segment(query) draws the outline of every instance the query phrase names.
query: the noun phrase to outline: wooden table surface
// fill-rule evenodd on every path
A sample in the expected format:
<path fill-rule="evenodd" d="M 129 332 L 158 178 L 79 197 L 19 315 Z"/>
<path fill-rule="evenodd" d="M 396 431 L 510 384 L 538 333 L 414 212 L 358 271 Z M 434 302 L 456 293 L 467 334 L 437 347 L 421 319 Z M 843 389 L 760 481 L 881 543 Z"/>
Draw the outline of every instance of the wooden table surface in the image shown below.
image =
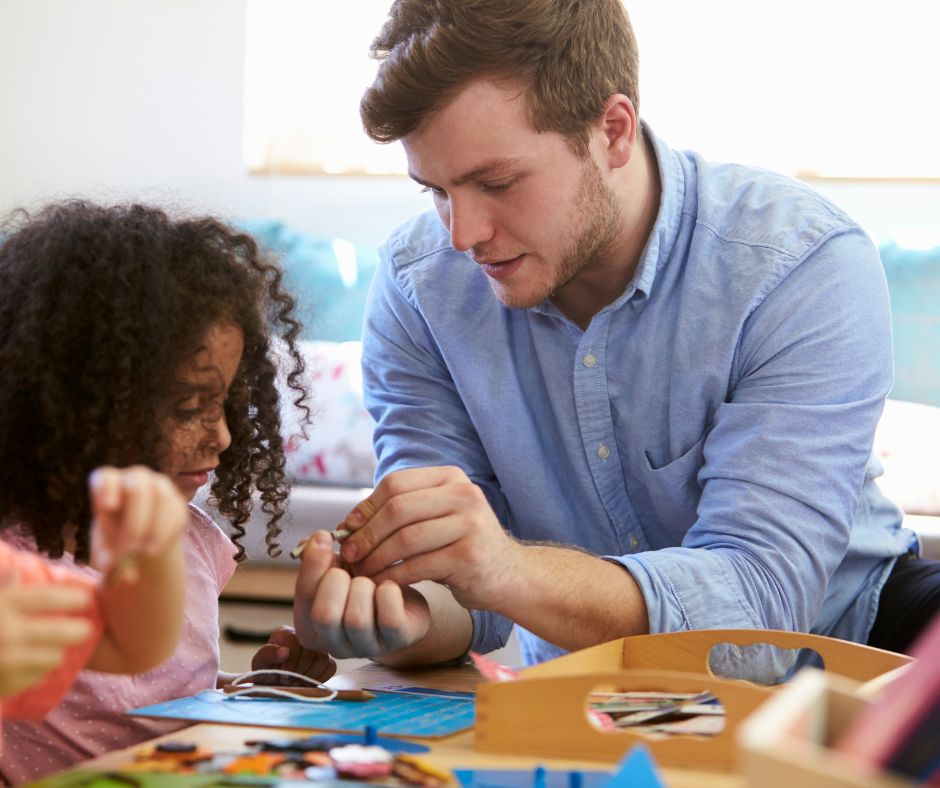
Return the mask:
<path fill-rule="evenodd" d="M 430 764 L 446 768 L 533 768 L 538 765 L 564 770 L 583 769 L 612 769 L 615 764 L 596 761 L 579 761 L 486 753 L 474 750 L 474 732 L 468 731 L 440 739 L 416 739 L 432 748 L 425 758 Z M 335 688 L 418 686 L 447 690 L 472 691 L 481 678 L 473 667 L 439 668 L 430 670 L 396 671 L 369 663 L 329 682 Z M 264 727 L 205 723 L 194 725 L 151 741 L 177 741 L 191 743 L 217 751 L 241 749 L 246 741 L 258 739 L 298 738 L 311 734 L 310 729 Z M 670 768 L 662 768 L 661 775 L 669 788 L 743 788 L 744 781 L 734 774 Z M 81 763 L 81 770 L 113 770 L 132 761 L 135 753 L 142 745 L 124 749 Z"/>

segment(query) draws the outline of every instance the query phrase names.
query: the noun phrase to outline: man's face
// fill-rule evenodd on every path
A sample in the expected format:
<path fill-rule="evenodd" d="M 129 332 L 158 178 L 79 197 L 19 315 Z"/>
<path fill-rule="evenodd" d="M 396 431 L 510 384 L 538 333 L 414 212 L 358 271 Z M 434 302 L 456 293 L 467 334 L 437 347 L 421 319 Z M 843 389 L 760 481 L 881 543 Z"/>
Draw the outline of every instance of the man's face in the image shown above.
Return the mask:
<path fill-rule="evenodd" d="M 486 272 L 495 295 L 508 307 L 526 308 L 542 302 L 587 270 L 605 262 L 621 228 L 620 206 L 591 156 L 579 157 L 559 132 L 537 132 L 528 121 L 524 96 L 518 88 L 486 81 L 469 84 L 454 100 L 402 140 L 412 177 L 431 190 L 440 219 L 450 232 L 453 249 L 467 253 Z"/>

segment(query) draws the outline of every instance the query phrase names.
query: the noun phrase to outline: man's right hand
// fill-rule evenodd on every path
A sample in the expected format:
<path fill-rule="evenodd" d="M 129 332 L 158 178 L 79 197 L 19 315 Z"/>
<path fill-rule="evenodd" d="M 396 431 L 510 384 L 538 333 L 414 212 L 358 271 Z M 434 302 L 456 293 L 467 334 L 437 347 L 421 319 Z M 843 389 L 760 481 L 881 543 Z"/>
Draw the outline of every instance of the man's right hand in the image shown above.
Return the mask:
<path fill-rule="evenodd" d="M 71 615 L 87 608 L 91 601 L 90 590 L 69 586 L 36 585 L 4 587 L 0 588 L 0 698 L 5 698 L 41 682 L 47 674 L 61 663 L 66 649 L 80 643 L 92 634 L 92 624 L 85 618 Z"/>
<path fill-rule="evenodd" d="M 294 598 L 294 625 L 298 639 L 305 648 L 326 651 L 336 658 L 379 656 L 412 646 L 426 636 L 431 624 L 430 608 L 424 596 L 412 587 L 402 587 L 390 580 L 376 584 L 366 576 L 352 577 L 334 552 L 332 535 L 325 531 L 316 531 L 309 540 L 304 550 Z"/>

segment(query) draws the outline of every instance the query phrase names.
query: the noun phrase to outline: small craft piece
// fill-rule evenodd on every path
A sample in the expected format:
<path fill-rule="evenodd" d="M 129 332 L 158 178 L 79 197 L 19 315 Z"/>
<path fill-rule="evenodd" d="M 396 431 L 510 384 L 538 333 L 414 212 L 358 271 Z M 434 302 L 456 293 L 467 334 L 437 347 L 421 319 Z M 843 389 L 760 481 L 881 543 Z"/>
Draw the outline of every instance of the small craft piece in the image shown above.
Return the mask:
<path fill-rule="evenodd" d="M 239 684 L 226 685 L 222 690 L 225 694 L 240 694 L 244 697 L 265 698 L 275 698 L 308 697 L 344 700 L 351 701 L 365 701 L 374 699 L 377 695 L 366 690 L 360 689 L 332 690 L 325 687 L 309 687 L 281 686 L 257 684 Z"/>
<path fill-rule="evenodd" d="M 334 542 L 339 542 L 351 535 L 352 531 L 346 528 L 337 528 L 330 531 L 330 534 L 334 540 Z M 302 540 L 294 549 L 290 551 L 290 556 L 295 559 L 299 559 L 302 555 L 309 541 L 309 537 Z"/>

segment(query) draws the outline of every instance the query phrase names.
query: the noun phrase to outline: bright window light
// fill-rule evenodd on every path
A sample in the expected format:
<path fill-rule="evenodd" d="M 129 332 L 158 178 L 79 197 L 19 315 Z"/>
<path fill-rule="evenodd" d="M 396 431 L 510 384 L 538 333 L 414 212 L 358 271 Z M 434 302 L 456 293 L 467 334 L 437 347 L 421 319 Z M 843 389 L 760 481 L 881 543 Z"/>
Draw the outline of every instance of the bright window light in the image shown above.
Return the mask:
<path fill-rule="evenodd" d="M 708 158 L 752 164 L 806 177 L 911 179 L 940 178 L 940 105 L 936 98 L 940 69 L 934 49 L 940 24 L 940 4 L 918 0 L 790 0 L 786 3 L 748 0 L 630 0 L 626 4 L 638 36 L 641 60 L 641 115 L 671 146 L 697 150 Z M 400 144 L 380 145 L 369 140 L 361 129 L 358 111 L 359 96 L 374 76 L 376 65 L 368 56 L 368 47 L 384 20 L 390 0 L 326 3 L 319 0 L 247 0 L 246 96 L 245 152 L 248 169 L 258 173 L 334 174 L 405 173 L 406 167 Z"/>

